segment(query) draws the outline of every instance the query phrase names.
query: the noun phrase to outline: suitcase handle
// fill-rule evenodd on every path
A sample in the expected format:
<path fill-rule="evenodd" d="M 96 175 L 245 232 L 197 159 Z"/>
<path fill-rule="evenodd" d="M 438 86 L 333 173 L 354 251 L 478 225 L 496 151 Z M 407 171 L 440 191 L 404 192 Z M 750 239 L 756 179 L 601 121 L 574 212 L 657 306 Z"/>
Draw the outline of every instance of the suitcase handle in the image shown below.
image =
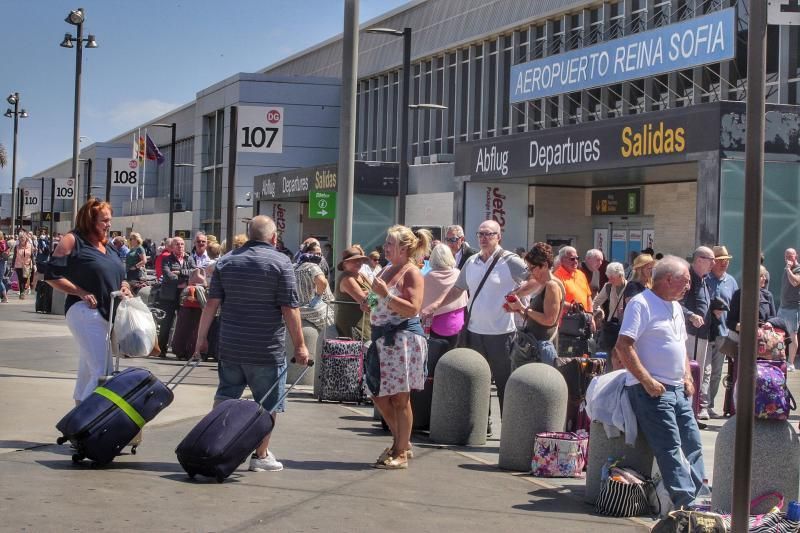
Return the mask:
<path fill-rule="evenodd" d="M 199 365 L 199 361 L 195 359 L 189 359 L 165 384 L 170 390 L 174 390 L 181 382 L 185 380 L 192 371 Z"/>
<path fill-rule="evenodd" d="M 283 394 L 278 400 L 275 406 L 270 409 L 272 413 L 282 401 L 287 397 L 289 393 L 294 387 L 304 376 L 308 370 L 314 366 L 314 360 L 309 359 L 306 366 L 296 380 L 285 390 Z M 258 402 L 263 408 L 263 403 L 286 375 L 290 366 L 287 364 L 274 383 Z M 291 363 L 295 363 L 295 358 L 293 357 L 290 361 Z"/>
<path fill-rule="evenodd" d="M 113 355 L 111 336 L 114 320 L 114 303 L 117 298 L 121 298 L 124 294 L 120 291 L 112 291 L 110 294 L 110 299 L 108 317 L 108 322 L 107 337 L 106 335 L 108 357 L 114 360 L 109 362 L 108 367 L 113 367 L 112 373 L 115 374 L 119 373 L 120 354 L 118 353 L 115 359 Z"/>

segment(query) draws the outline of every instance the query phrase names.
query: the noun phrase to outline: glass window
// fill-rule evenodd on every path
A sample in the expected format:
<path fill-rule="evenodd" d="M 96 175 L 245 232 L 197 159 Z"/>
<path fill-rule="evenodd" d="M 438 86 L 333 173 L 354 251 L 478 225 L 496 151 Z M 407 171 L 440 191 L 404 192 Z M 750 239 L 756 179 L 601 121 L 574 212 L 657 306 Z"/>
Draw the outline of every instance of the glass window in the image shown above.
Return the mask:
<path fill-rule="evenodd" d="M 353 230 L 352 241 L 360 243 L 366 252 L 374 250 L 376 246 L 382 245 L 386 236 L 385 232 L 376 232 L 374 228 L 388 228 L 394 224 L 395 216 L 395 196 L 384 196 L 355 194 L 353 209 Z"/>
<path fill-rule="evenodd" d="M 784 267 L 783 256 L 784 249 L 791 247 L 797 248 L 800 236 L 800 167 L 797 163 L 765 162 L 762 231 L 762 247 L 765 259 L 764 264 L 771 274 L 770 290 L 775 297 L 777 306 L 780 302 L 780 277 Z M 744 196 L 744 160 L 723 160 L 721 165 L 719 241 L 726 246 L 733 257 L 729 270 L 733 277 L 741 280 Z"/>

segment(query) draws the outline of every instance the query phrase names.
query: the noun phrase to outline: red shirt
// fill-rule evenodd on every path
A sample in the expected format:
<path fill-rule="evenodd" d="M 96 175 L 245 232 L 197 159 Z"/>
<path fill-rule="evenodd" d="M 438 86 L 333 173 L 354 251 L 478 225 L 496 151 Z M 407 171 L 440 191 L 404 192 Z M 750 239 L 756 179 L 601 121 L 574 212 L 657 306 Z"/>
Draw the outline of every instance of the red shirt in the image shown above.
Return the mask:
<path fill-rule="evenodd" d="M 156 257 L 154 266 L 155 266 L 156 277 L 157 279 L 162 277 L 162 265 L 164 258 L 170 256 L 171 252 L 165 249 L 161 254 Z"/>

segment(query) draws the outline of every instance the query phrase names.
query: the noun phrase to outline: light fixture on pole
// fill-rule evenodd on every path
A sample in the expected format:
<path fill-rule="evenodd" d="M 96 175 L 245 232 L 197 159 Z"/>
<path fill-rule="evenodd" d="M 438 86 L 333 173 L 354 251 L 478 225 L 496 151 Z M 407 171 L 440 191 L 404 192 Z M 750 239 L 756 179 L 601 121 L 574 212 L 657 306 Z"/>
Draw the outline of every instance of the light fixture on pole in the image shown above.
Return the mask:
<path fill-rule="evenodd" d="M 20 108 L 20 93 L 14 92 L 7 97 L 7 102 L 15 107 L 12 111 L 9 107 L 3 116 L 14 119 L 13 135 L 12 164 L 12 197 L 11 202 L 12 206 L 11 217 L 11 233 L 14 234 L 16 229 L 17 203 L 16 171 L 17 163 L 18 129 L 18 118 L 28 118 L 26 110 Z"/>
<path fill-rule="evenodd" d="M 411 51 L 411 28 L 406 27 L 402 30 L 387 28 L 376 28 L 366 29 L 367 33 L 390 35 L 403 38 L 403 59 L 402 66 L 403 74 L 401 106 L 400 153 L 398 158 L 399 164 L 398 193 L 398 214 L 397 219 L 399 224 L 405 224 L 406 199 L 408 187 L 408 164 L 409 136 L 408 113 L 410 85 Z"/>
<path fill-rule="evenodd" d="M 175 171 L 176 165 L 175 161 L 176 157 L 176 122 L 169 123 L 171 124 L 161 123 L 153 124 L 154 127 L 162 127 L 171 129 L 170 157 L 170 173 L 169 196 L 168 234 L 169 237 L 172 237 L 173 229 L 174 196 L 175 180 Z"/>
<path fill-rule="evenodd" d="M 77 27 L 77 37 L 73 37 L 70 33 L 66 33 L 60 46 L 66 48 L 76 48 L 75 90 L 74 101 L 73 151 L 72 166 L 72 175 L 75 185 L 75 192 L 73 199 L 72 220 L 75 221 L 77 217 L 79 184 L 78 177 L 79 144 L 80 140 L 79 130 L 80 122 L 80 97 L 82 61 L 82 51 L 85 43 L 85 48 L 94 48 L 98 46 L 94 35 L 89 34 L 87 39 L 83 39 L 83 24 L 85 20 L 85 11 L 82 7 L 69 12 L 64 21 Z"/>

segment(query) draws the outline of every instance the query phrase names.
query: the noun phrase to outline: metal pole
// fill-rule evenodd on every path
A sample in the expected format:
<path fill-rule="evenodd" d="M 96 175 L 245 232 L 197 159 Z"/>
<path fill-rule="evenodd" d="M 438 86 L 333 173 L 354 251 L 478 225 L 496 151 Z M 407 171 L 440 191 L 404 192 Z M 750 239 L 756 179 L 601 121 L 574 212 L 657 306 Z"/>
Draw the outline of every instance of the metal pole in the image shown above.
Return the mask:
<path fill-rule="evenodd" d="M 92 191 L 92 159 L 90 158 L 86 160 L 87 165 L 86 176 L 87 186 L 86 184 L 87 189 L 86 200 L 87 202 L 93 196 Z"/>
<path fill-rule="evenodd" d="M 111 184 L 112 176 L 111 178 L 112 170 L 112 159 L 107 157 L 107 175 L 105 193 L 105 200 L 111 205 Z"/>
<path fill-rule="evenodd" d="M 403 72 L 403 84 L 401 103 L 401 120 L 398 192 L 398 214 L 397 219 L 399 224 L 405 224 L 406 214 L 406 198 L 408 190 L 409 156 L 409 101 L 411 81 L 411 28 L 405 27 L 403 31 L 403 62 L 402 66 Z"/>
<path fill-rule="evenodd" d="M 53 232 L 54 214 L 54 207 L 55 185 L 55 178 L 51 178 L 51 190 L 50 211 L 49 232 L 51 247 L 52 249 L 53 240 L 54 236 Z"/>
<path fill-rule="evenodd" d="M 231 106 L 230 111 L 230 134 L 229 161 L 227 191 L 226 239 L 228 246 L 232 248 L 234 232 L 235 216 L 235 178 L 236 178 L 238 123 L 238 106 Z"/>
<path fill-rule="evenodd" d="M 345 0 L 342 63 L 342 95 L 340 117 L 338 177 L 338 191 L 334 243 L 334 252 L 337 256 L 352 243 L 354 179 L 354 170 L 356 119 L 355 111 L 358 55 L 358 32 L 359 0 Z"/>
<path fill-rule="evenodd" d="M 75 186 L 75 193 L 73 196 L 72 221 L 76 221 L 78 209 L 79 184 L 78 177 L 79 139 L 80 113 L 80 87 L 83 43 L 82 30 L 83 23 L 79 23 L 77 27 L 76 52 L 75 84 L 74 105 L 73 149 L 72 174 Z"/>
<path fill-rule="evenodd" d="M 12 164 L 12 209 L 11 232 L 13 236 L 16 232 L 17 202 L 16 191 L 17 193 L 16 180 L 17 154 L 18 138 L 19 101 L 19 93 L 15 92 L 14 115 L 13 147 Z"/>
<path fill-rule="evenodd" d="M 43 224 L 44 218 L 43 220 L 44 206 L 44 182 L 45 178 L 43 177 L 41 178 L 41 182 L 40 207 L 40 216 L 39 221 L 40 225 L 39 230 L 43 229 Z"/>
<path fill-rule="evenodd" d="M 174 220 L 173 217 L 175 197 L 175 182 L 176 148 L 176 124 L 174 121 L 171 125 L 171 158 L 170 173 L 169 196 L 168 234 L 168 237 L 172 237 L 173 231 L 173 224 Z"/>
<path fill-rule="evenodd" d="M 732 508 L 732 530 L 736 533 L 746 533 L 748 529 L 750 498 L 751 468 L 753 445 L 752 441 L 754 422 L 753 412 L 756 370 L 755 365 L 759 295 L 759 274 L 761 242 L 765 113 L 764 105 L 767 25 L 766 16 L 766 2 L 756 1 L 749 4 L 747 70 L 746 133 L 744 202 L 743 267 L 742 276 L 740 345 L 737 402 L 739 415 L 736 419 Z"/>

